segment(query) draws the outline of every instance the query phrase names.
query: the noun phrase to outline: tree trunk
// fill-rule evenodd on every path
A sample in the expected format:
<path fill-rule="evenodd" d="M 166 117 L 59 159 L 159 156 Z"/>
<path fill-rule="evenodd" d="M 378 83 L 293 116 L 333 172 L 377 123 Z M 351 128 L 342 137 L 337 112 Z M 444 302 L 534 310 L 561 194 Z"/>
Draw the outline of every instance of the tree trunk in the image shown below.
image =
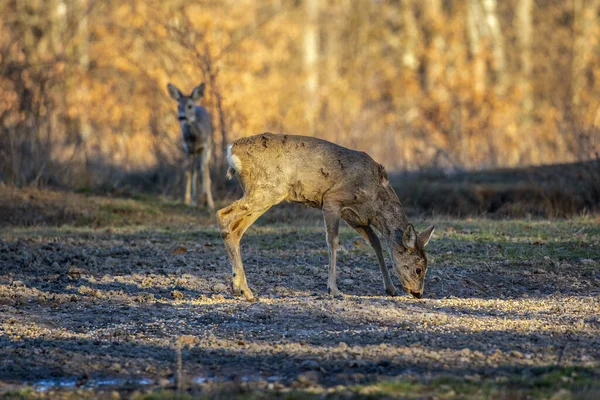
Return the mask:
<path fill-rule="evenodd" d="M 88 18 L 88 0 L 71 0 L 66 7 L 70 6 L 74 15 L 75 23 L 72 41 L 72 45 L 68 54 L 69 62 L 72 66 L 72 70 L 68 73 L 69 77 L 68 92 L 73 94 L 74 100 L 77 106 L 78 111 L 74 121 L 80 140 L 85 144 L 90 136 L 91 129 L 87 113 L 88 106 L 87 106 L 89 94 L 85 78 L 87 77 L 89 68 L 89 41 Z"/>
<path fill-rule="evenodd" d="M 316 128 L 316 117 L 318 106 L 318 56 L 319 44 L 318 27 L 319 5 L 319 0 L 305 0 L 304 3 L 306 18 L 306 23 L 304 31 L 304 64 L 305 68 L 307 97 L 306 104 L 306 117 L 308 124 L 310 133 L 314 135 Z"/>
<path fill-rule="evenodd" d="M 480 29 L 479 25 L 482 20 L 482 11 L 480 5 L 479 0 L 468 0 L 467 13 L 466 20 L 469 42 L 469 49 L 473 62 L 473 84 L 476 95 L 482 96 L 486 88 L 487 70 L 485 60 L 482 53 L 482 49 Z"/>
<path fill-rule="evenodd" d="M 442 89 L 437 85 L 442 78 L 444 70 L 445 40 L 442 31 L 444 20 L 441 0 L 425 0 L 423 10 L 425 17 L 426 28 L 429 32 L 429 37 L 428 50 L 425 56 L 427 62 L 426 75 L 424 80 L 425 84 L 425 90 L 430 92 Z"/>
<path fill-rule="evenodd" d="M 495 76 L 495 90 L 498 95 L 503 95 L 506 89 L 505 52 L 504 38 L 502 33 L 497 14 L 497 0 L 482 0 L 483 9 L 485 14 L 485 19 L 489 35 L 492 39 L 492 53 L 493 61 L 492 66 Z"/>
<path fill-rule="evenodd" d="M 573 0 L 573 43 L 571 67 L 571 93 L 567 116 L 568 130 L 571 134 L 571 139 L 569 145 L 571 150 L 579 160 L 588 159 L 595 156 L 593 152 L 598 146 L 594 142 L 598 136 L 598 130 L 592 126 L 593 120 L 586 118 L 585 110 L 589 109 L 590 100 L 585 97 L 586 88 L 593 86 L 593 81 L 589 77 L 594 75 L 589 66 L 593 61 L 594 53 L 591 49 L 598 38 L 598 11 L 600 0 Z"/>
<path fill-rule="evenodd" d="M 519 45 L 521 68 L 520 79 L 523 92 L 523 98 L 521 103 L 522 109 L 526 119 L 529 120 L 531 112 L 534 106 L 534 102 L 532 90 L 532 61 L 531 57 L 532 41 L 533 32 L 532 27 L 533 0 L 519 0 L 516 12 L 517 20 L 517 36 L 519 41 Z"/>
<path fill-rule="evenodd" d="M 419 43 L 419 33 L 416 18 L 413 12 L 413 7 L 412 0 L 403 1 L 402 12 L 402 17 L 404 28 L 406 33 L 406 37 L 403 55 L 402 58 L 403 65 L 413 71 L 417 71 L 419 64 L 419 60 L 417 50 Z"/>

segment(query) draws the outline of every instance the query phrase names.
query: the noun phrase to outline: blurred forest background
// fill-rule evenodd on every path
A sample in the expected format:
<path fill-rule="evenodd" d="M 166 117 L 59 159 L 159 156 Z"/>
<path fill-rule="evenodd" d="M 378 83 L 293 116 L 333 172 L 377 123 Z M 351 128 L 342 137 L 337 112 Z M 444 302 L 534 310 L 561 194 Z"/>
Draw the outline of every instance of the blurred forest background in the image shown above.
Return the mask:
<path fill-rule="evenodd" d="M 600 145 L 600 0 L 199 0 L 0 0 L 0 181 L 20 185 L 50 185 L 72 188 L 115 188 L 131 182 L 165 193 L 181 191 L 183 154 L 175 103 L 168 97 L 165 86 L 171 81 L 187 93 L 200 82 L 208 83 L 203 103 L 212 112 L 216 135 L 214 167 L 220 175 L 225 144 L 237 138 L 267 131 L 316 136 L 367 152 L 391 171 L 437 170 L 447 172 L 587 161 L 597 159 Z"/>

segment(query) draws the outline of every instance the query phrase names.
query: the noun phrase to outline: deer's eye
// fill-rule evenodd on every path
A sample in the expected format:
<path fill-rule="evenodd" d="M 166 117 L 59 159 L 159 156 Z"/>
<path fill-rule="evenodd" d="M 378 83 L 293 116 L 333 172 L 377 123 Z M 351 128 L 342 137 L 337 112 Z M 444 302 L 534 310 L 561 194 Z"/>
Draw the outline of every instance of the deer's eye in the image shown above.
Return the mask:
<path fill-rule="evenodd" d="M 415 271 L 418 276 L 421 275 L 422 271 L 422 269 L 420 268 L 416 268 L 416 269 Z"/>

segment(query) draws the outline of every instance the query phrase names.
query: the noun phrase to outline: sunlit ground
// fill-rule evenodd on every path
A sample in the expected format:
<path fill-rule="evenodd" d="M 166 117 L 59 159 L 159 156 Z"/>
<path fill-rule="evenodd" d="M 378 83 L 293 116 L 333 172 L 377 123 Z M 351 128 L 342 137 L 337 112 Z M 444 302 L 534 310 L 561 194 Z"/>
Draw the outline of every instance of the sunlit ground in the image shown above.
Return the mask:
<path fill-rule="evenodd" d="M 269 216 L 250 229 L 243 242 L 243 254 L 250 287 L 261 300 L 252 304 L 230 296 L 230 271 L 223 245 L 210 216 L 199 212 L 186 219 L 187 211 L 171 205 L 148 205 L 128 200 L 135 218 L 146 215 L 146 223 L 122 224 L 122 200 L 107 200 L 103 208 L 95 209 L 96 226 L 7 226 L 0 232 L 0 394 L 28 397 L 169 397 L 177 389 L 189 395 L 255 398 L 381 396 L 420 398 L 525 398 L 529 397 L 594 398 L 600 395 L 600 224 L 592 215 L 558 221 L 415 220 L 418 229 L 434 222 L 437 231 L 428 249 L 431 258 L 424 299 L 386 296 L 374 253 L 350 227 L 342 228 L 338 283 L 346 298 L 337 301 L 326 296 L 327 254 L 323 227 L 317 213 L 293 223 L 294 209 Z"/>

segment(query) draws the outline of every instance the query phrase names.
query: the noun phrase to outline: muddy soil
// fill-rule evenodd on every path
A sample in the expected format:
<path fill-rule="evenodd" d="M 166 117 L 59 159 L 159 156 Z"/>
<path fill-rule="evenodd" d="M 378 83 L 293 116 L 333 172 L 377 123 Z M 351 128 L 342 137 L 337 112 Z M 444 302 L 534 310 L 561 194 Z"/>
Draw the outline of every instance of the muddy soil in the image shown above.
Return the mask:
<path fill-rule="evenodd" d="M 181 345 L 182 371 L 185 386 L 201 385 L 217 381 L 258 382 L 267 387 L 291 387 L 348 385 L 401 376 L 420 381 L 448 375 L 475 381 L 536 373 L 536 368 L 560 365 L 597 368 L 600 358 L 600 237 L 595 220 L 518 222 L 436 220 L 437 231 L 429 249 L 432 259 L 424 299 L 386 296 L 374 253 L 351 229 L 343 227 L 339 260 L 338 285 L 345 296 L 341 301 L 326 296 L 327 258 L 324 230 L 317 213 L 314 218 L 273 224 L 270 219 L 248 230 L 242 248 L 249 284 L 260 300 L 252 304 L 230 295 L 230 269 L 220 236 L 210 217 L 200 218 L 198 224 L 176 219 L 154 221 L 150 213 L 142 225 L 92 227 L 56 226 L 55 220 L 24 227 L 11 220 L 0 232 L 0 388 L 26 384 L 43 389 L 47 386 L 84 385 L 88 382 L 173 387 L 177 373 L 177 348 Z M 431 221 L 417 221 L 421 229 Z"/>

